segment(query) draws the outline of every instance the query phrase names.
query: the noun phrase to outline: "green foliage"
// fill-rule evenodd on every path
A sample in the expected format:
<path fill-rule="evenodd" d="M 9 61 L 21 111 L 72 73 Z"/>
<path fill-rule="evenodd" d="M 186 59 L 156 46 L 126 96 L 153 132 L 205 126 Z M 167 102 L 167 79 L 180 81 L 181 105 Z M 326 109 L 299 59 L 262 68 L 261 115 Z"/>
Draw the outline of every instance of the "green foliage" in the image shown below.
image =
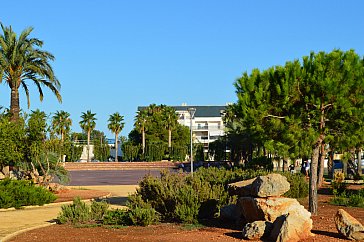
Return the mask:
<path fill-rule="evenodd" d="M 168 147 L 166 143 L 162 142 L 150 142 L 146 147 L 146 149 L 144 159 L 147 161 L 161 161 L 165 156 L 166 152 L 168 149 Z"/>
<path fill-rule="evenodd" d="M 358 191 L 351 191 L 347 190 L 343 192 L 340 194 L 334 194 L 334 199 L 333 197 L 330 201 L 330 204 L 338 205 L 342 206 L 357 207 L 364 208 L 364 189 L 362 189 Z"/>
<path fill-rule="evenodd" d="M 345 174 L 342 172 L 335 172 L 334 175 L 333 179 L 331 183 L 331 188 L 333 192 L 334 195 L 338 195 L 345 194 L 345 193 L 347 189 L 348 185 L 349 184 L 345 183 Z"/>
<path fill-rule="evenodd" d="M 23 180 L 14 180 L 7 179 L 0 181 L 0 208 L 8 208 L 12 207 L 19 208 L 23 206 L 36 205 L 43 205 L 52 202 L 56 199 L 56 196 L 44 188 L 42 187 L 33 185 L 31 182 Z"/>
<path fill-rule="evenodd" d="M 175 160 L 183 159 L 184 160 L 187 153 L 183 147 L 188 147 L 189 141 L 189 128 L 181 125 L 177 122 L 177 116 L 175 112 L 172 108 L 165 105 L 159 105 L 151 104 L 151 105 L 138 111 L 135 121 L 134 128 L 129 134 L 129 141 L 134 145 L 139 143 L 142 147 L 145 141 L 145 149 L 143 155 L 143 146 L 139 151 L 138 159 L 149 161 L 159 161 L 164 158 L 167 158 Z M 144 142 L 143 140 L 143 136 L 145 136 Z"/>
<path fill-rule="evenodd" d="M 127 142 L 123 142 L 122 147 L 123 156 L 123 160 L 128 161 L 133 161 L 137 160 L 138 155 L 140 150 L 141 150 L 141 145 L 133 145 L 132 142 L 128 141 Z"/>
<path fill-rule="evenodd" d="M 280 174 L 284 175 L 287 179 L 287 180 L 290 184 L 290 190 L 285 193 L 284 195 L 285 197 L 294 198 L 304 198 L 308 196 L 308 191 L 309 187 L 304 175 L 300 174 L 301 173 L 293 174 L 289 172 L 285 172 Z"/>
<path fill-rule="evenodd" d="M 5 166 L 17 164 L 24 160 L 26 144 L 25 124 L 23 120 L 19 120 L 17 123 L 11 122 L 9 117 L 3 116 L 0 119 L 0 169 Z"/>
<path fill-rule="evenodd" d="M 120 209 L 117 209 L 113 210 L 108 210 L 103 219 L 103 224 L 106 225 L 119 225 L 123 226 L 131 224 L 131 222 L 128 215 L 127 210 Z"/>
<path fill-rule="evenodd" d="M 129 206 L 129 210 L 122 210 L 118 209 L 110 211 L 106 214 L 103 220 L 103 224 L 112 225 L 131 225 L 146 226 L 158 223 L 160 219 L 159 215 L 155 209 L 151 207 L 151 205 L 145 202 L 141 199 L 140 195 L 134 195 L 129 196 L 129 201 L 127 205 Z"/>
<path fill-rule="evenodd" d="M 265 156 L 260 156 L 262 157 L 258 157 L 254 158 L 250 161 L 246 163 L 246 168 L 249 169 L 261 169 L 269 171 L 272 171 L 273 169 L 273 164 L 272 159 Z"/>
<path fill-rule="evenodd" d="M 104 216 L 106 216 L 108 208 L 108 204 L 105 202 L 100 202 L 92 201 L 91 205 L 88 205 L 84 202 L 78 197 L 76 197 L 71 205 L 64 205 L 61 207 L 61 211 L 57 218 L 60 224 L 66 223 L 77 224 L 89 223 L 95 221 L 102 220 Z"/>
<path fill-rule="evenodd" d="M 103 218 L 106 214 L 108 210 L 109 206 L 109 204 L 104 201 L 99 202 L 93 201 L 92 201 L 90 209 L 91 213 L 91 216 L 92 220 L 102 220 Z"/>
<path fill-rule="evenodd" d="M 74 224 L 85 223 L 90 222 L 91 218 L 90 206 L 89 206 L 78 197 L 74 199 L 73 204 L 67 205 L 62 205 L 60 214 L 59 215 L 57 219 L 61 224 L 68 223 Z"/>

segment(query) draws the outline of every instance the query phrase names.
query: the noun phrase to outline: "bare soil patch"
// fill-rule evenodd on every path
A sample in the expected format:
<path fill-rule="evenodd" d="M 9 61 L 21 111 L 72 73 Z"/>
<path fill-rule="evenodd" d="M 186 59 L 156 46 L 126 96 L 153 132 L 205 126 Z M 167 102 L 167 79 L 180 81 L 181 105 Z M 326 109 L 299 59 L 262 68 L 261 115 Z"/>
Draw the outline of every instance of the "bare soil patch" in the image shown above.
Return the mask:
<path fill-rule="evenodd" d="M 58 197 L 57 198 L 55 201 L 55 203 L 70 201 L 74 201 L 72 200 L 76 197 L 80 197 L 83 200 L 89 199 L 93 199 L 103 197 L 109 195 L 109 192 L 95 190 L 79 189 L 64 189 L 66 190 L 62 190 L 54 194 Z"/>
<path fill-rule="evenodd" d="M 190 230 L 186 230 L 183 226 L 174 224 L 163 224 L 145 227 L 127 227 L 118 229 L 101 227 L 85 228 L 78 228 L 68 225 L 54 225 L 47 227 L 30 231 L 14 237 L 11 241 L 24 242 L 61 241 L 116 241 L 142 241 L 151 242 L 156 241 L 165 242 L 169 241 L 173 242 L 192 241 L 200 242 L 205 241 L 215 241 L 232 242 L 241 241 L 241 228 L 235 228 L 231 224 L 217 223 L 208 224 L 204 227 Z M 329 189 L 326 187 L 319 191 L 318 215 L 312 216 L 313 222 L 313 228 L 312 232 L 314 236 L 303 241 L 307 242 L 310 241 L 348 241 L 339 235 L 336 229 L 334 221 L 334 216 L 338 209 L 343 207 L 330 205 L 328 201 L 333 196 L 329 194 Z M 344 207 L 344 209 L 361 222 L 364 223 L 364 209 Z M 68 190 L 73 192 L 82 192 L 76 195 L 86 196 L 87 192 L 91 193 L 91 190 Z M 364 187 L 362 186 L 354 185 L 349 187 L 351 189 L 359 189 Z M 301 201 L 303 205 L 307 208 L 307 198 L 306 201 Z M 59 194 L 65 197 L 71 197 L 71 194 Z"/>

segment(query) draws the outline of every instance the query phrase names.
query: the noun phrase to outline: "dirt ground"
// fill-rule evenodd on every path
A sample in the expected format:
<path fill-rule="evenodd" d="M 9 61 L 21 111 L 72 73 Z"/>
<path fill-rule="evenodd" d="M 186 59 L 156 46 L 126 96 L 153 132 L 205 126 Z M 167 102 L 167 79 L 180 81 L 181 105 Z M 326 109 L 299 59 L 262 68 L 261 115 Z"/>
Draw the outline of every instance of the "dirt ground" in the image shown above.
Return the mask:
<path fill-rule="evenodd" d="M 218 241 L 227 242 L 242 241 L 241 229 L 237 229 L 228 224 L 218 224 L 214 223 L 201 228 L 187 229 L 181 225 L 171 224 L 163 224 L 146 227 L 127 227 L 118 229 L 101 227 L 87 228 L 77 228 L 67 225 L 54 225 L 47 227 L 30 231 L 19 235 L 10 241 L 25 242 L 59 241 L 72 241 L 76 242 L 87 241 L 142 241 L 151 242 L 155 241 L 164 242 L 171 241 L 171 242 L 194 241 L 198 242 L 207 241 Z M 348 241 L 339 235 L 336 229 L 334 221 L 334 216 L 340 207 L 328 204 L 328 200 L 333 196 L 328 193 L 328 188 L 324 188 L 319 191 L 318 215 L 312 216 L 313 222 L 313 231 L 314 237 L 302 241 Z M 343 208 L 362 223 L 364 223 L 364 209 L 360 208 Z M 358 189 L 364 187 L 355 185 L 349 188 Z M 69 194 L 60 194 L 61 197 L 73 197 Z M 80 197 L 86 196 L 87 190 L 82 194 L 76 194 Z M 307 207 L 307 201 L 301 201 Z"/>

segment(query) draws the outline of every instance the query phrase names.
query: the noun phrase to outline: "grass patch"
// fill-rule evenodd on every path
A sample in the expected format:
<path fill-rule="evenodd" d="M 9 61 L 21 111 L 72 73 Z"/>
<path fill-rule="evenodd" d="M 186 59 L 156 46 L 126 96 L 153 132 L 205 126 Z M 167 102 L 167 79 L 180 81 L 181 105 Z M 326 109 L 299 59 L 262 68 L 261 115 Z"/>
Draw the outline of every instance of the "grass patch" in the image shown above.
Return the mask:
<path fill-rule="evenodd" d="M 183 224 L 181 227 L 182 230 L 190 231 L 193 230 L 197 230 L 205 227 L 204 225 L 197 223 L 195 224 Z"/>

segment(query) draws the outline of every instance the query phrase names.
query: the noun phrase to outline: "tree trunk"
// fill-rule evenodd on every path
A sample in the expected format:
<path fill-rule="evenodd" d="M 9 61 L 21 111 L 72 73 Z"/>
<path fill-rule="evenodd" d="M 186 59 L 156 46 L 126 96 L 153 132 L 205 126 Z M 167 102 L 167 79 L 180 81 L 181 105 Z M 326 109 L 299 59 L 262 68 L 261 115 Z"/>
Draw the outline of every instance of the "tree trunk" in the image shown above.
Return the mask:
<path fill-rule="evenodd" d="M 115 162 L 118 162 L 118 134 L 119 133 L 115 132 Z"/>
<path fill-rule="evenodd" d="M 323 143 L 322 142 L 321 147 L 319 163 L 318 176 L 317 184 L 319 188 L 321 187 L 324 179 L 324 162 L 327 152 L 327 150 L 325 150 L 325 143 Z"/>
<path fill-rule="evenodd" d="M 357 150 L 357 154 L 358 166 L 357 164 L 358 170 L 357 172 L 361 177 L 362 173 L 362 168 L 361 159 L 362 155 L 362 151 L 360 148 Z"/>
<path fill-rule="evenodd" d="M 328 162 L 328 172 L 329 178 L 333 178 L 333 163 L 334 151 L 332 148 L 330 152 L 329 151 Z"/>
<path fill-rule="evenodd" d="M 171 129 L 168 129 L 169 134 L 168 141 L 168 147 L 171 148 L 171 141 L 172 133 Z"/>
<path fill-rule="evenodd" d="M 14 87 L 12 87 L 11 90 L 10 111 L 11 117 L 11 121 L 14 122 L 19 120 L 20 107 L 19 102 L 19 93 L 18 88 Z"/>
<path fill-rule="evenodd" d="M 89 156 L 90 144 L 90 131 L 89 129 L 87 136 L 88 134 L 87 139 L 87 162 L 90 162 Z"/>
<path fill-rule="evenodd" d="M 287 171 L 287 163 L 288 163 L 286 158 L 285 158 L 281 161 L 283 162 L 282 166 L 282 170 L 283 172 Z"/>
<path fill-rule="evenodd" d="M 314 215 L 318 214 L 317 213 L 317 205 L 318 201 L 317 196 L 317 180 L 318 162 L 321 145 L 323 139 L 324 138 L 320 137 L 315 146 L 313 150 L 311 161 L 310 169 L 309 186 L 309 211 Z"/>
<path fill-rule="evenodd" d="M 142 133 L 142 152 L 144 156 L 145 150 L 145 132 L 143 128 Z"/>

